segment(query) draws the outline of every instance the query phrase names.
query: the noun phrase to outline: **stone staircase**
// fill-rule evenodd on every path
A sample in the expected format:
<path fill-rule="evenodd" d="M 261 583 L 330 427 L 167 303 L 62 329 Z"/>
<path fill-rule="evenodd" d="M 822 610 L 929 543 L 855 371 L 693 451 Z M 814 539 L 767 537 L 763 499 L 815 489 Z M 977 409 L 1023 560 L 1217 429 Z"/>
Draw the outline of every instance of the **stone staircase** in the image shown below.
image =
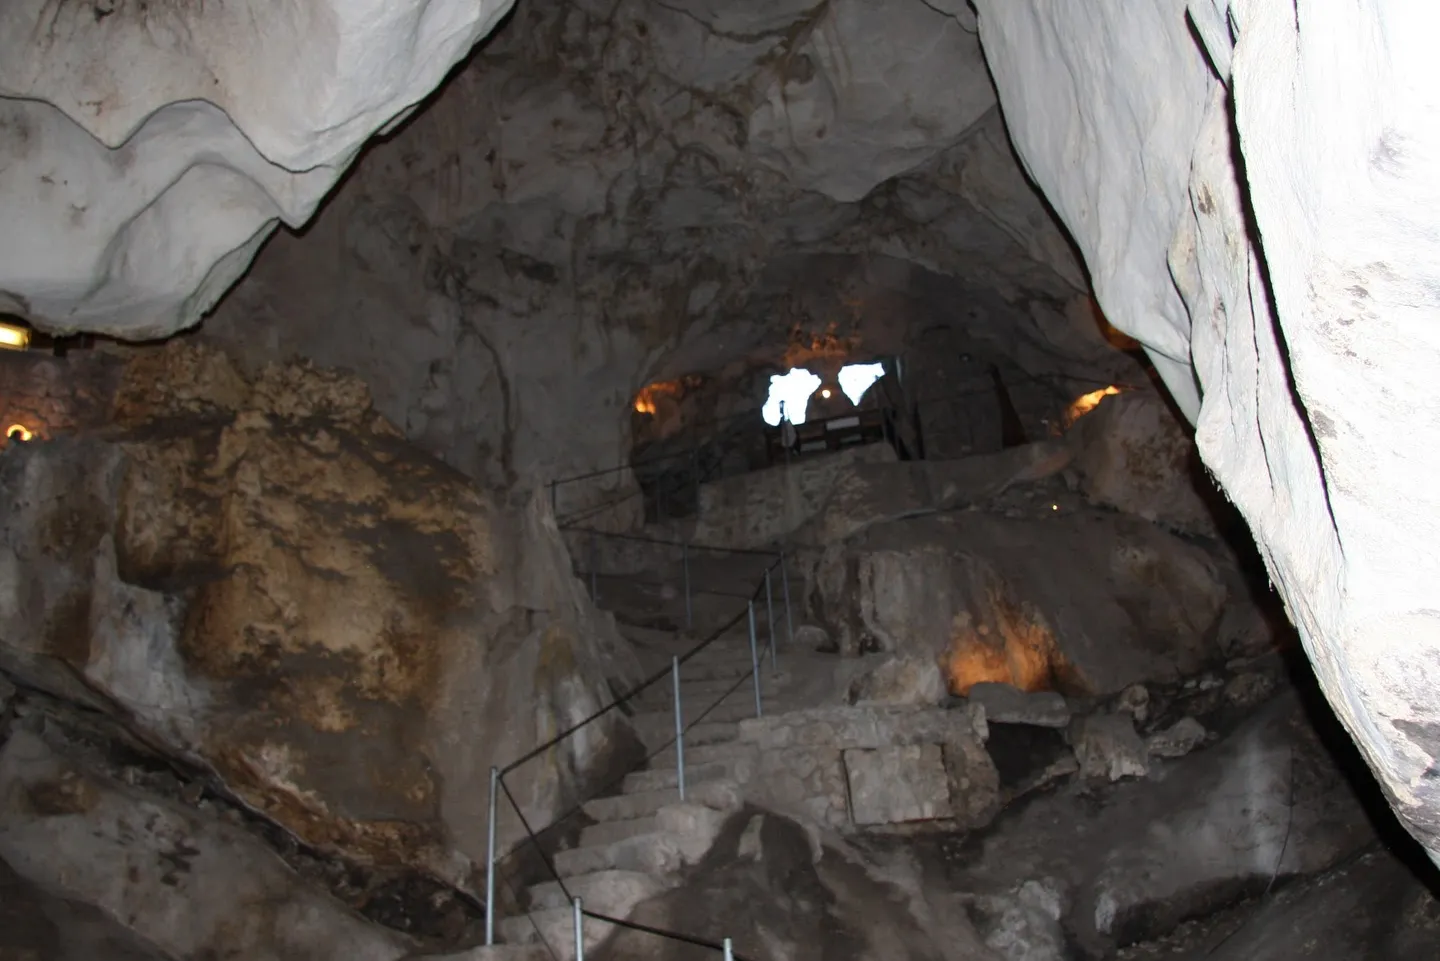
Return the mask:
<path fill-rule="evenodd" d="M 686 725 L 705 715 L 685 736 L 686 799 L 682 802 L 678 792 L 677 757 L 673 745 L 661 750 L 674 736 L 673 686 L 669 680 L 658 682 L 634 699 L 632 725 L 650 753 L 658 751 L 645 768 L 626 776 L 619 794 L 587 801 L 582 810 L 594 823 L 582 829 L 577 846 L 557 853 L 553 863 L 571 896 L 579 896 L 588 911 L 625 919 L 636 905 L 673 886 L 682 867 L 703 857 L 726 814 L 740 804 L 740 784 L 748 779 L 756 757 L 755 747 L 738 740 L 740 721 L 755 716 L 754 684 L 746 678 L 752 666 L 747 627 L 741 624 L 681 666 L 681 702 Z M 543 939 L 562 961 L 574 958 L 572 907 L 559 883 L 551 880 L 528 887 L 530 912 L 498 921 L 499 940 L 508 945 L 536 945 Z M 767 655 L 760 665 L 765 714 L 784 712 L 784 675 L 773 675 Z M 681 655 L 695 643 L 673 634 L 662 640 L 651 631 L 651 652 L 658 656 Z M 587 918 L 584 926 L 587 952 L 606 938 L 615 926 Z"/>

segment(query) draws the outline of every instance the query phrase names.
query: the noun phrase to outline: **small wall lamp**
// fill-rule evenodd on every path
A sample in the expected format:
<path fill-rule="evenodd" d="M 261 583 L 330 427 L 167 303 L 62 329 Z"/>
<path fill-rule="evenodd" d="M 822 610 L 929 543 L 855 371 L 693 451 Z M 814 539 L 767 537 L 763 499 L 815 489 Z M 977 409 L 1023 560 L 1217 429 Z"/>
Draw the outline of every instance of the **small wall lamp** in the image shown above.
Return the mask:
<path fill-rule="evenodd" d="M 6 322 L 0 321 L 0 349 L 25 350 L 30 346 L 31 338 L 31 332 L 28 328 Z"/>

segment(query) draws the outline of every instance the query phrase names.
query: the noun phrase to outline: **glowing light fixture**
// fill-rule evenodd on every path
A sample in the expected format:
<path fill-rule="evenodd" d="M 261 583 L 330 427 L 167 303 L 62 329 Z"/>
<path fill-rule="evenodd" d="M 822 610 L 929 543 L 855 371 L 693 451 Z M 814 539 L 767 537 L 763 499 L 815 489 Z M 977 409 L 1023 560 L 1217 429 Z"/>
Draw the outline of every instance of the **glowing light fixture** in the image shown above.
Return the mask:
<path fill-rule="evenodd" d="M 826 388 L 821 391 L 822 398 L 827 399 L 831 398 L 831 393 L 830 389 Z"/>
<path fill-rule="evenodd" d="M 19 350 L 24 350 L 28 348 L 31 338 L 31 332 L 28 328 L 6 322 L 0 321 L 0 348 Z"/>
<path fill-rule="evenodd" d="M 852 403 L 858 406 L 869 387 L 884 375 L 884 364 L 876 363 L 847 365 L 840 370 L 838 378 L 842 390 Z"/>
<path fill-rule="evenodd" d="M 14 440 L 27 441 L 31 440 L 33 436 L 33 432 L 21 424 L 16 423 L 7 428 L 5 435 L 7 439 Z"/>
<path fill-rule="evenodd" d="M 1076 399 L 1066 411 L 1065 420 L 1067 426 L 1071 425 L 1077 420 L 1094 409 L 1105 397 L 1117 395 L 1121 392 L 1120 388 L 1112 385 L 1083 395 Z"/>
<path fill-rule="evenodd" d="M 795 368 L 783 375 L 771 375 L 768 399 L 762 409 L 762 418 L 769 426 L 778 426 L 782 421 L 781 408 L 783 404 L 785 418 L 797 425 L 805 423 L 809 397 L 822 382 L 820 377 L 802 368 Z"/>

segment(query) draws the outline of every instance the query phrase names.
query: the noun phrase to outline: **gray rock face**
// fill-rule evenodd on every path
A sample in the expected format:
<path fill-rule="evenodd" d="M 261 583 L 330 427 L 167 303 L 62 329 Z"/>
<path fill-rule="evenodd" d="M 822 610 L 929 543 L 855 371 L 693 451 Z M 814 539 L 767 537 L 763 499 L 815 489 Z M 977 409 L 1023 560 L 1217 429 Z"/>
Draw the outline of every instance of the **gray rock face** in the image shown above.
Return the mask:
<path fill-rule="evenodd" d="M 1211 483 L 1204 475 L 1189 427 L 1178 420 L 1161 397 L 1144 391 L 1130 391 L 1104 398 L 1094 410 L 1082 416 L 1066 437 L 1076 454 L 1073 466 L 1082 480 L 1081 489 L 1094 502 L 1137 515 L 1167 527 L 1195 535 L 1217 536 L 1211 510 L 1200 493 Z"/>
<path fill-rule="evenodd" d="M 715 941 L 733 938 L 735 954 L 753 958 L 779 957 L 803 961 L 859 961 L 870 958 L 923 961 L 941 958 L 991 958 L 957 903 L 925 888 L 916 870 L 901 863 L 873 866 L 836 837 L 815 835 L 788 818 L 749 809 L 732 816 L 710 854 L 678 888 L 638 907 L 631 920 Z M 675 958 L 683 948 L 642 932 L 622 932 L 593 954 L 598 961 Z"/>
<path fill-rule="evenodd" d="M 1234 912 L 1209 927 L 1206 937 L 1193 940 L 1181 937 L 1126 955 L 1126 961 L 1203 961 L 1306 961 L 1323 958 L 1363 958 L 1367 961 L 1404 961 L 1433 956 L 1440 945 L 1440 901 L 1417 882 L 1410 868 L 1387 851 L 1373 850 L 1333 870 L 1281 889 L 1258 908 Z"/>
<path fill-rule="evenodd" d="M 1129 716 L 1116 714 L 1100 714 L 1077 719 L 1070 729 L 1070 737 L 1081 776 L 1089 778 L 1105 778 L 1112 781 L 1128 778 L 1144 777 L 1149 771 L 1147 747 L 1136 732 Z"/>
<path fill-rule="evenodd" d="M 920 707 L 936 707 L 947 697 L 948 689 L 944 675 L 934 659 L 890 657 L 854 682 L 850 690 L 852 704 L 869 702 Z"/>
<path fill-rule="evenodd" d="M 1141 680 L 1173 680 L 1213 657 L 1213 630 L 1228 595 L 1218 558 L 1140 519 L 1078 510 L 1019 520 L 973 511 L 874 525 L 858 536 L 825 550 L 814 573 L 810 607 L 832 630 L 841 653 L 853 656 L 869 645 L 908 658 L 944 658 L 952 693 L 963 694 L 978 682 L 1001 682 L 1025 689 L 1060 689 L 1069 693 L 1110 694 Z"/>
<path fill-rule="evenodd" d="M 1440 360 L 1440 344 L 1411 332 L 1433 328 L 1440 306 L 1411 292 L 1436 288 L 1440 249 L 1433 163 L 1437 142 L 1434 57 L 1422 41 L 1437 25 L 1432 6 L 1349 6 L 1312 20 L 1283 3 L 1170 2 L 1139 8 L 1119 0 L 1080 5 L 982 0 L 978 5 L 982 38 L 1017 149 L 1083 252 L 1102 306 L 1115 325 L 1144 342 L 1180 406 L 1194 422 L 1201 456 L 1251 526 L 1328 695 L 1411 829 L 1440 861 L 1440 781 L 1424 776 L 1440 759 L 1434 665 L 1440 661 L 1440 616 L 1432 602 L 1440 573 L 1440 513 L 1434 509 L 1440 426 L 1412 417 Z M 1413 38 L 1400 44 L 1370 41 L 1380 36 Z"/>
<path fill-rule="evenodd" d="M 54 753 L 38 738 L 22 732 L 13 734 L 0 753 L 0 858 L 26 879 L 48 891 L 96 907 L 157 948 L 166 957 L 241 956 L 259 961 L 287 961 L 291 959 L 392 961 L 407 954 L 414 946 L 402 936 L 370 924 L 303 882 L 265 848 L 236 828 L 200 820 L 192 813 L 89 774 Z"/>
<path fill-rule="evenodd" d="M 1150 735 L 1145 743 L 1149 755 L 1167 758 L 1183 757 L 1205 741 L 1207 733 L 1203 725 L 1193 718 L 1186 717 L 1162 731 Z"/>
<path fill-rule="evenodd" d="M 1064 697 L 1056 692 L 1025 692 L 1007 684 L 988 682 L 982 682 L 971 687 L 967 695 L 969 701 L 982 707 L 988 723 L 1017 724 L 1053 728 L 1066 728 L 1071 722 L 1071 711 Z"/>
<path fill-rule="evenodd" d="M 1225 905 L 1238 892 L 1261 889 L 1277 876 L 1282 880 L 1323 870 L 1363 847 L 1373 837 L 1367 816 L 1344 776 L 1308 724 L 1298 698 L 1288 694 L 1269 703 L 1219 744 L 1158 769 L 1151 778 L 1086 789 L 1092 803 L 1078 805 L 1074 787 L 1037 798 L 1015 816 L 1001 819 L 983 843 L 983 852 L 967 875 L 977 892 L 999 895 L 1032 878 L 1054 877 L 1063 892 L 1063 923 L 1069 937 L 1097 956 L 1104 956 L 1116 946 L 1170 930 L 1180 919 Z"/>

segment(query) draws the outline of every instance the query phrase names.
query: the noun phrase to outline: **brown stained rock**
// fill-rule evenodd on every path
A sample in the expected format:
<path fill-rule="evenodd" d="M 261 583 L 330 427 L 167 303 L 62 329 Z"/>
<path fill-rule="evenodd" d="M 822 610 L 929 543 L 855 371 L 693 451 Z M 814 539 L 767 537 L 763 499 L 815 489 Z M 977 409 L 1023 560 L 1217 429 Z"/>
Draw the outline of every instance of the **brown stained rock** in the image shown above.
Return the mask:
<path fill-rule="evenodd" d="M 0 561 L 20 585 L 0 606 L 0 663 L 54 691 L 69 671 L 123 710 L 148 739 L 213 768 L 230 791 L 309 843 L 366 861 L 422 863 L 453 875 L 484 850 L 488 767 L 507 762 L 609 701 L 611 680 L 625 688 L 635 669 L 611 624 L 598 616 L 569 572 L 568 556 L 537 501 L 518 510 L 498 503 L 455 471 L 406 444 L 368 405 L 368 393 L 355 379 L 305 366 L 271 367 L 250 390 L 220 354 L 174 345 L 136 361 L 117 402 L 117 418 L 130 428 L 114 442 L 72 439 L 36 448 L 0 467 L 0 488 L 19 509 L 4 521 L 12 549 Z M 509 784 L 530 818 L 543 821 L 622 749 L 624 723 L 612 715 L 512 775 Z M 516 819 L 507 811 L 501 823 L 502 844 L 516 836 Z"/>
<path fill-rule="evenodd" d="M 1081 509 L 1038 519 L 1014 520 L 975 510 L 874 525 L 862 535 L 827 549 L 815 567 L 810 600 L 812 609 L 825 622 L 842 654 L 852 656 L 874 648 L 904 657 L 945 659 L 952 693 L 963 694 L 976 682 L 1001 682 L 1026 690 L 1056 690 L 1068 695 L 1113 694 L 1139 681 L 1175 680 L 1216 656 L 1215 627 L 1227 602 L 1226 559 L 1144 521 L 1113 512 Z"/>
<path fill-rule="evenodd" d="M 1211 510 L 1204 497 L 1208 485 L 1198 461 L 1191 429 L 1181 423 L 1162 398 L 1150 392 L 1135 390 L 1104 398 L 1095 409 L 1080 418 L 1067 436 L 1076 454 L 1074 463 L 1082 479 L 1082 489 L 1091 501 L 1137 515 L 1167 527 L 1187 533 L 1216 536 Z"/>

